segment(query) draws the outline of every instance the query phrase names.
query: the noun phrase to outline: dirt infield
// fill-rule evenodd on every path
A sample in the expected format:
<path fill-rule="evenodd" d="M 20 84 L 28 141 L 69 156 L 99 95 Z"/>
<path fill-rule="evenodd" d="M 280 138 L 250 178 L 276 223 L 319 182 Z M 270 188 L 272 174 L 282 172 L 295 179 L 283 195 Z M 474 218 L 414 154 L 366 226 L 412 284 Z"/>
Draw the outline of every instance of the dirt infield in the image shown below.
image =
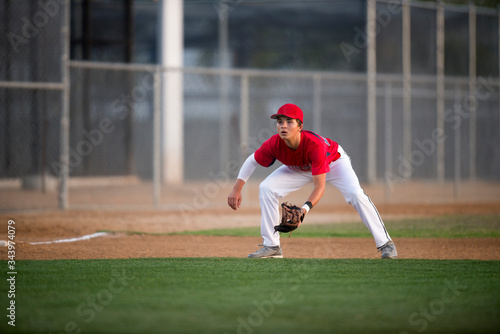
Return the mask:
<path fill-rule="evenodd" d="M 204 236 L 188 236 L 174 235 L 168 236 L 134 235 L 117 234 L 85 241 L 69 243 L 44 244 L 40 245 L 18 244 L 17 251 L 17 259 L 32 259 L 37 260 L 60 259 L 88 259 L 170 257 L 247 257 L 248 253 L 258 250 L 259 237 L 226 237 Z M 500 239 L 494 238 L 468 239 L 406 239 L 394 239 L 397 245 L 400 258 L 425 259 L 459 259 L 500 260 Z M 369 238 L 292 238 L 283 238 L 282 243 L 285 258 L 379 258 L 373 240 Z M 4 246 L 1 253 L 6 253 Z M 1 254 L 4 259 L 6 254 Z"/>
<path fill-rule="evenodd" d="M 230 210 L 206 210 L 189 214 L 173 211 L 149 211 L 145 210 L 127 211 L 87 211 L 70 210 L 26 213 L 0 214 L 0 220 L 5 228 L 0 235 L 0 240 L 7 240 L 6 222 L 10 219 L 15 221 L 16 260 L 33 259 L 39 260 L 56 259 L 138 258 L 143 257 L 244 257 L 259 248 L 260 236 L 250 237 L 218 237 L 135 234 L 131 235 L 120 231 L 132 231 L 148 233 L 167 233 L 194 230 L 242 226 L 259 226 L 260 218 L 254 209 L 235 213 Z M 430 259 L 467 259 L 500 260 L 500 238 L 432 239 L 411 239 L 401 238 L 395 240 L 401 258 Z M 324 238 L 320 239 L 296 238 L 281 238 L 285 258 L 379 258 L 372 238 Z M 500 203 L 466 204 L 457 203 L 434 205 L 380 205 L 379 209 L 384 219 L 406 217 L 421 217 L 445 214 L 485 214 L 500 213 Z M 356 212 L 348 205 L 315 210 L 308 218 L 310 223 L 352 222 L 361 224 Z M 74 242 L 31 245 L 30 242 L 52 241 L 88 235 L 102 230 L 116 231 L 112 234 L 88 240 Z M 7 259 L 7 247 L 0 247 L 0 258 Z"/>

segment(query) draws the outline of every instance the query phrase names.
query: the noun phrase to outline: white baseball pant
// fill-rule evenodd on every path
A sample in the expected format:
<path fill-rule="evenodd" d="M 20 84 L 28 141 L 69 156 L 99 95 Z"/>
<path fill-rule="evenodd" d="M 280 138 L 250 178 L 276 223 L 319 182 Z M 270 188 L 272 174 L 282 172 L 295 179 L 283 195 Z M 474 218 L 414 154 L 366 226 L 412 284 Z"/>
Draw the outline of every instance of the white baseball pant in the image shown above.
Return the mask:
<path fill-rule="evenodd" d="M 280 234 L 274 231 L 274 226 L 279 224 L 280 218 L 280 209 L 279 200 L 283 198 L 292 192 L 298 190 L 307 184 L 312 183 L 312 175 L 310 171 L 306 172 L 294 170 L 285 165 L 278 168 L 272 173 L 260 184 L 259 191 L 259 196 L 261 212 L 261 234 L 263 238 L 263 244 L 266 246 L 275 246 L 280 245 Z M 347 203 L 351 204 L 359 214 L 363 222 L 369 230 L 374 238 L 377 248 L 390 241 L 390 237 L 377 210 L 371 200 L 364 192 L 360 185 L 358 178 L 352 167 L 350 158 L 339 145 L 340 158 L 330 164 L 330 171 L 326 176 L 326 182 L 336 187 L 340 190 Z"/>

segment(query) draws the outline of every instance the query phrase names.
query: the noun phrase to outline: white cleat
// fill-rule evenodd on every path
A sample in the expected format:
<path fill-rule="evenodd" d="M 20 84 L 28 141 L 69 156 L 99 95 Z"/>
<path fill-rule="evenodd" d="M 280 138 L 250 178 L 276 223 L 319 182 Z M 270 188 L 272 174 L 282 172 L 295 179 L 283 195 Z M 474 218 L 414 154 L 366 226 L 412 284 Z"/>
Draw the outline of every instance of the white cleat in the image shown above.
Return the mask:
<path fill-rule="evenodd" d="M 264 247 L 255 252 L 248 255 L 248 258 L 283 258 L 283 255 L 282 250 L 280 246 L 265 246 L 261 244 L 258 246 L 262 246 Z"/>

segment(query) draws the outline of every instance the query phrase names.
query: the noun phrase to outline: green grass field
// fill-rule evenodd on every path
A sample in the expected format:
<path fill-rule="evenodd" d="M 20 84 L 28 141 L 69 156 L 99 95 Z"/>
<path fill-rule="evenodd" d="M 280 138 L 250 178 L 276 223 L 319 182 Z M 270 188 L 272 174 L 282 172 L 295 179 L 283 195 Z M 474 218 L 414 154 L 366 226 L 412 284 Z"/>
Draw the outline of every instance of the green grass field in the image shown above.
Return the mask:
<path fill-rule="evenodd" d="M 449 216 L 440 216 L 425 218 L 420 218 L 391 220 L 384 222 L 392 238 L 439 238 L 500 237 L 500 215 L 451 215 Z M 300 228 L 293 232 L 293 237 L 371 237 L 371 235 L 361 221 L 344 223 L 312 225 L 305 222 Z M 192 235 L 236 236 L 256 236 L 260 235 L 260 227 L 249 227 L 245 228 L 216 229 L 197 231 L 189 231 L 173 234 Z"/>
<path fill-rule="evenodd" d="M 359 259 L 345 260 L 281 259 L 254 260 L 227 258 L 163 258 L 123 260 L 87 260 L 19 261 L 16 285 L 16 327 L 8 326 L 4 315 L 0 328 L 3 333 L 329 333 L 479 333 L 497 333 L 500 329 L 500 267 L 498 261 L 364 260 Z"/>
<path fill-rule="evenodd" d="M 500 261 L 446 260 L 284 259 L 198 258 L 147 258 L 149 259 L 16 261 L 16 327 L 8 325 L 8 308 L 7 260 L 0 261 L 0 266 L 5 269 L 0 294 L 0 308 L 4 310 L 0 322 L 0 333 L 261 333 L 500 333 Z M 448 216 L 422 220 L 389 221 L 386 225 L 395 237 L 498 237 L 499 215 L 488 216 Z M 293 237 L 308 236 L 364 236 L 365 227 L 360 224 L 305 225 L 294 233 Z M 248 229 L 225 231 L 225 235 L 246 235 Z"/>

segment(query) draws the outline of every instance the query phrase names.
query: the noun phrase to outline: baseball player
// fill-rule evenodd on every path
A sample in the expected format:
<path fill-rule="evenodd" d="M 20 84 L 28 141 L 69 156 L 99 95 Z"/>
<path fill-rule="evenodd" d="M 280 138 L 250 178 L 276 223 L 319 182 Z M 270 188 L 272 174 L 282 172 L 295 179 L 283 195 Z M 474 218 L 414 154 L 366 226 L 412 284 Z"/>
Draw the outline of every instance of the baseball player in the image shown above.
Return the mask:
<path fill-rule="evenodd" d="M 379 214 L 369 197 L 365 194 L 353 169 L 348 154 L 335 142 L 310 131 L 303 130 L 303 112 L 299 107 L 293 104 L 284 104 L 271 118 L 277 120 L 277 133 L 262 144 L 260 148 L 248 157 L 242 166 L 234 186 L 228 197 L 228 204 L 232 209 L 236 210 L 240 207 L 242 200 L 241 192 L 244 185 L 253 173 L 257 166 L 269 167 L 277 160 L 284 164 L 271 173 L 259 186 L 259 196 L 261 212 L 261 233 L 263 240 L 262 248 L 248 255 L 249 258 L 282 258 L 283 254 L 280 245 L 280 234 L 275 231 L 274 226 L 279 225 L 279 200 L 293 192 L 312 182 L 314 188 L 302 207 L 302 211 L 305 215 L 316 205 L 324 194 L 326 183 L 333 185 L 339 189 L 347 202 L 355 208 L 374 238 L 378 251 L 382 252 L 381 258 L 397 258 L 397 250 L 387 231 Z"/>

